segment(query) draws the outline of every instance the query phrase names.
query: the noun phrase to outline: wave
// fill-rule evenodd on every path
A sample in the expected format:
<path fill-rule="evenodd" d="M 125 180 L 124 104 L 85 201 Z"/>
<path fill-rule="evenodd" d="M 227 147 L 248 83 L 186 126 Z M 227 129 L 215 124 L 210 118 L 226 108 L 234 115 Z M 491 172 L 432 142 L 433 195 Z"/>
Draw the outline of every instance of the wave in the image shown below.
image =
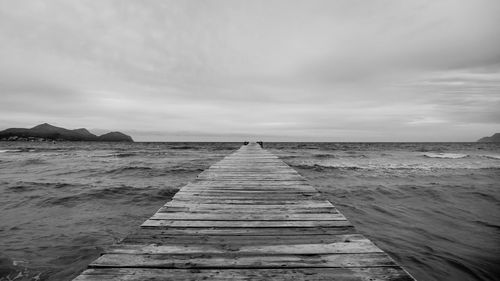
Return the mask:
<path fill-rule="evenodd" d="M 96 155 L 92 157 L 105 158 L 116 157 L 121 158 L 137 156 L 139 154 L 135 153 L 108 153 L 110 154 Z"/>
<path fill-rule="evenodd" d="M 7 153 L 26 152 L 67 152 L 71 150 L 57 148 L 53 148 L 35 147 L 19 147 L 21 148 L 11 149 L 0 149 L 0 153 Z"/>
<path fill-rule="evenodd" d="M 113 200 L 113 202 L 119 202 L 123 205 L 131 204 L 142 205 L 149 205 L 153 202 L 158 201 L 163 201 L 171 199 L 179 189 L 173 188 L 168 189 L 162 188 L 160 189 L 152 187 L 144 188 L 139 188 L 127 185 L 121 185 L 119 186 L 112 186 L 104 188 L 85 190 L 82 192 L 76 194 L 65 196 L 55 196 L 49 197 L 37 204 L 42 207 L 53 206 L 58 206 L 73 207 L 79 204 L 88 202 L 94 200 Z"/>
<path fill-rule="evenodd" d="M 320 158 L 318 159 L 325 158 L 335 158 L 338 156 L 331 154 L 316 154 L 312 156 L 315 158 Z"/>
<path fill-rule="evenodd" d="M 168 149 L 181 150 L 191 150 L 189 149 L 195 150 L 199 150 L 200 148 L 201 147 L 191 146 L 184 145 L 186 146 L 173 146 L 168 148 Z"/>
<path fill-rule="evenodd" d="M 180 173 L 185 173 L 198 172 L 202 172 L 206 169 L 198 168 L 193 168 L 179 167 L 175 167 L 167 170 L 165 170 L 165 172 Z"/>
<path fill-rule="evenodd" d="M 292 159 L 301 157 L 302 156 L 291 155 L 287 155 L 281 156 L 280 154 L 279 158 L 282 159 Z"/>
<path fill-rule="evenodd" d="M 95 155 L 91 157 L 102 158 L 113 157 L 116 155 L 112 153 L 109 154 L 97 155 Z"/>
<path fill-rule="evenodd" d="M 303 169 L 307 169 L 316 171 L 335 170 L 359 170 L 364 168 L 357 166 L 325 166 L 317 164 L 310 165 L 304 164 L 295 164 L 297 165 L 292 164 L 291 166 L 296 168 Z"/>
<path fill-rule="evenodd" d="M 363 154 L 359 154 L 349 153 L 340 155 L 336 154 L 321 153 L 319 154 L 313 154 L 312 157 L 318 159 L 324 159 L 343 158 L 369 158 L 369 156 Z M 279 157 L 282 158 L 290 158 L 288 157 Z"/>
<path fill-rule="evenodd" d="M 235 150 L 239 148 L 239 146 L 229 145 L 223 146 L 225 145 L 221 145 L 219 146 L 212 147 L 209 149 L 213 151 L 230 150 Z"/>
<path fill-rule="evenodd" d="M 324 165 L 317 163 L 304 164 L 304 163 L 297 164 L 291 163 L 287 163 L 291 166 L 295 168 L 307 170 L 311 170 L 319 172 L 331 170 L 352 170 L 383 171 L 398 171 L 396 170 L 405 171 L 425 171 L 448 170 L 500 170 L 500 167 L 492 166 L 482 166 L 468 165 L 466 166 L 462 165 L 458 166 L 454 165 L 427 165 L 423 163 L 416 165 L 394 164 L 383 164 L 373 165 L 375 164 L 367 165 L 341 164 L 336 164 Z"/>
<path fill-rule="evenodd" d="M 481 224 L 479 225 L 485 226 L 489 228 L 492 228 L 498 231 L 500 231 L 500 225 L 480 220 L 477 220 L 476 223 Z"/>
<path fill-rule="evenodd" d="M 126 167 L 121 167 L 105 171 L 99 172 L 98 171 L 98 175 L 103 175 L 114 176 L 119 175 L 126 176 L 147 177 L 151 177 L 164 176 L 170 174 L 193 173 L 200 173 L 205 169 L 198 167 L 192 167 L 178 166 L 163 168 L 154 168 L 146 166 L 124 166 Z"/>
<path fill-rule="evenodd" d="M 135 153 L 119 153 L 114 156 L 116 157 L 122 158 L 127 157 L 132 157 L 138 155 Z"/>
<path fill-rule="evenodd" d="M 109 170 L 104 173 L 107 174 L 118 174 L 131 171 L 145 171 L 152 170 L 152 168 L 151 167 L 143 166 L 125 166 L 127 167 L 122 167 Z"/>
<path fill-rule="evenodd" d="M 38 158 L 33 158 L 31 159 L 27 159 L 21 162 L 21 166 L 38 165 L 47 164 L 48 162 L 42 159 Z"/>
<path fill-rule="evenodd" d="M 0 150 L 0 153 L 11 153 L 18 152 L 22 152 L 22 150 L 18 149 L 8 149 L 4 150 Z"/>
<path fill-rule="evenodd" d="M 352 155 L 344 155 L 341 157 L 352 158 L 369 158 L 369 157 L 363 154 L 356 155 L 350 154 Z"/>
<path fill-rule="evenodd" d="M 17 281 L 28 280 L 40 280 L 42 273 L 37 270 L 33 271 L 25 266 L 26 261 L 13 260 L 12 258 L 5 256 L 0 253 L 0 281 L 7 280 Z"/>
<path fill-rule="evenodd" d="M 499 160 L 500 160 L 500 155 L 479 155 L 482 157 L 490 159 Z"/>
<path fill-rule="evenodd" d="M 73 183 L 57 182 L 41 182 L 23 181 L 19 181 L 11 184 L 7 183 L 9 182 L 2 183 L 7 185 L 7 189 L 11 191 L 17 192 L 32 191 L 39 190 L 43 190 L 47 188 L 56 188 L 54 189 L 71 188 L 84 187 L 84 185 L 76 183 L 72 184 Z"/>
<path fill-rule="evenodd" d="M 294 146 L 289 147 L 291 148 L 306 149 L 319 149 L 322 147 L 320 146 L 315 144 L 309 143 L 301 143 Z"/>
<path fill-rule="evenodd" d="M 451 159 L 458 159 L 467 157 L 470 156 L 466 154 L 450 153 L 426 153 L 422 155 L 425 157 L 432 158 Z"/>

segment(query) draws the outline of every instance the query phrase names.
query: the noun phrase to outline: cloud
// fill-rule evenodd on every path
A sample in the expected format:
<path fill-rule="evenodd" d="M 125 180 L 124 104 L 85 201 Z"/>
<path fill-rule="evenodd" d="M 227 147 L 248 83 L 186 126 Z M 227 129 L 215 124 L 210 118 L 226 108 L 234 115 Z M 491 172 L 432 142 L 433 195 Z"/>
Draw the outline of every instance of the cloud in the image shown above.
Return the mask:
<path fill-rule="evenodd" d="M 94 1 L 0 1 L 0 119 L 5 127 L 15 124 L 30 126 L 53 119 L 66 127 L 96 127 L 134 131 L 145 140 L 164 140 L 169 136 L 218 139 L 252 136 L 276 139 L 361 140 L 472 140 L 498 130 L 499 119 L 497 111 L 500 83 L 500 4 L 493 0 L 480 0 L 466 3 L 458 0 L 405 2 L 392 0 L 362 1 L 139 1 L 116 0 Z"/>

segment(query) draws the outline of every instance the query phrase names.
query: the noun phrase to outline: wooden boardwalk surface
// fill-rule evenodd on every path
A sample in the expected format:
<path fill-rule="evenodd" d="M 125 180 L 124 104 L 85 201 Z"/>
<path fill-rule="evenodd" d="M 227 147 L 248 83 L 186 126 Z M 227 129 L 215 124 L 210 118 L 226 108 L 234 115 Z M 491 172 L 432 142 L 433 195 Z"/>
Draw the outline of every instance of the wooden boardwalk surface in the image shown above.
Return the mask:
<path fill-rule="evenodd" d="M 141 229 L 127 237 L 119 243 L 110 247 L 81 274 L 75 280 L 283 280 L 415 280 L 393 261 L 390 257 L 357 231 L 341 213 L 299 174 L 274 155 L 254 143 L 241 148 L 200 174 L 195 181 L 186 185 L 164 206 L 155 214 L 141 225 Z"/>

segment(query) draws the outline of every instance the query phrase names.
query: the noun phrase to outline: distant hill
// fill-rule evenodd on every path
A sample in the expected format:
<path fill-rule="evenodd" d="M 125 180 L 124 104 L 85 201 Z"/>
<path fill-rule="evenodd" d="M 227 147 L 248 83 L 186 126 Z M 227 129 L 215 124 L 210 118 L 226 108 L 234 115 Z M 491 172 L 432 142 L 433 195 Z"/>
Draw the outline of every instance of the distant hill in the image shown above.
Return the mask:
<path fill-rule="evenodd" d="M 54 126 L 47 123 L 44 123 L 29 129 L 23 128 L 11 128 L 1 131 L 0 132 L 0 140 L 37 140 L 35 141 L 54 140 L 79 141 L 102 141 L 125 142 L 133 142 L 133 139 L 129 136 L 119 132 L 113 132 L 98 136 L 90 133 L 87 129 L 83 128 L 72 130 Z"/>
<path fill-rule="evenodd" d="M 111 133 L 104 134 L 98 137 L 97 140 L 100 141 L 124 141 L 133 142 L 133 140 L 131 137 L 120 132 L 109 132 Z"/>
<path fill-rule="evenodd" d="M 500 142 L 500 133 L 496 133 L 490 137 L 484 137 L 478 140 L 478 142 Z"/>

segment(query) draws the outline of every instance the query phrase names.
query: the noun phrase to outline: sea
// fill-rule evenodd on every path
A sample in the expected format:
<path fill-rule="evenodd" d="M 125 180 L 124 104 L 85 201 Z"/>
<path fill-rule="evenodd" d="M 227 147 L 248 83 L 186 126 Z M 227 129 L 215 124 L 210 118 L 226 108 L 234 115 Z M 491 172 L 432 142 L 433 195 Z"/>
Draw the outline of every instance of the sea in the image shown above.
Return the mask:
<path fill-rule="evenodd" d="M 358 229 L 399 263 L 418 280 L 500 280 L 500 144 L 488 143 L 264 143 L 264 147 L 295 169 L 330 200 Z M 200 172 L 240 147 L 242 143 L 123 143 L 69 142 L 46 143 L 42 142 L 0 142 L 0 280 L 70 280 L 79 274 L 107 246 L 119 241 L 153 214 L 184 185 L 193 180 Z"/>

